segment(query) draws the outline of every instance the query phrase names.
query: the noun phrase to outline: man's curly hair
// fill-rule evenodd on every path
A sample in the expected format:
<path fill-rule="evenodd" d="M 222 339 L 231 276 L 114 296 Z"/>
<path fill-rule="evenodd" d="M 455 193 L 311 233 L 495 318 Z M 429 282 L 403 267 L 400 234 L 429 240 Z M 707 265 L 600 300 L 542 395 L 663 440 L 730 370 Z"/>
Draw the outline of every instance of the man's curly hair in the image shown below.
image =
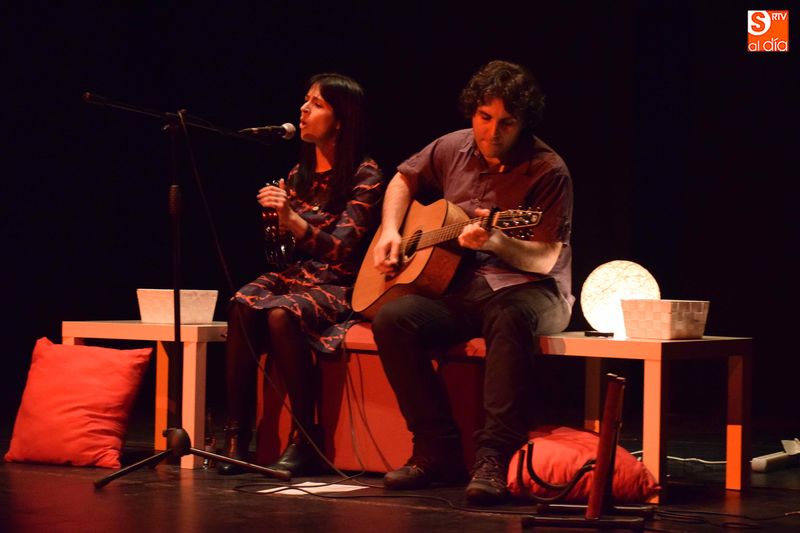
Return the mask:
<path fill-rule="evenodd" d="M 495 60 L 486 64 L 477 72 L 473 76 L 462 92 L 460 98 L 460 107 L 466 118 L 471 118 L 475 113 L 478 107 L 487 103 L 494 98 L 502 99 L 507 111 L 522 122 L 523 131 L 532 134 L 535 128 L 540 122 L 544 108 L 545 97 L 532 75 L 526 68 L 516 64 L 500 60 Z"/>

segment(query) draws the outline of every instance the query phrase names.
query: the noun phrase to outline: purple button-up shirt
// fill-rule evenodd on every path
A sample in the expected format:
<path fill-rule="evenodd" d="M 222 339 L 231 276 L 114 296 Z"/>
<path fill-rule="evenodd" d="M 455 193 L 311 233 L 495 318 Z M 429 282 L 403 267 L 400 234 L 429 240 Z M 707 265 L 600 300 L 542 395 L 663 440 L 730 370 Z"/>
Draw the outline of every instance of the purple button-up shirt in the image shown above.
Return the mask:
<path fill-rule="evenodd" d="M 472 129 L 464 129 L 440 137 L 398 166 L 398 172 L 418 181 L 424 196 L 442 197 L 462 208 L 472 218 L 476 207 L 491 208 L 496 206 L 501 209 L 532 208 L 542 210 L 542 218 L 529 240 L 562 243 L 560 255 L 551 272 L 545 275 L 520 271 L 491 254 L 477 251 L 461 270 L 461 274 L 484 276 L 493 290 L 550 277 L 555 279 L 561 293 L 571 305 L 574 301 L 571 291 L 571 270 L 572 256 L 569 244 L 573 209 L 572 181 L 566 165 L 559 155 L 537 137 L 527 140 L 522 137 L 502 162 L 499 168 L 491 171 L 476 145 Z"/>

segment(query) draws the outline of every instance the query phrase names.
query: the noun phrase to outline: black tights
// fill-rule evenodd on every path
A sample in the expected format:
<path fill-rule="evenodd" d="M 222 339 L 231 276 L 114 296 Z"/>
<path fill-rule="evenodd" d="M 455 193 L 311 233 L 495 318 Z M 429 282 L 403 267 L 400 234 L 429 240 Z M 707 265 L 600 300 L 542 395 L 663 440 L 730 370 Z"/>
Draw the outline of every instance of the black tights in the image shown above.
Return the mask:
<path fill-rule="evenodd" d="M 305 427 L 310 427 L 314 422 L 315 397 L 317 389 L 316 370 L 311 350 L 295 316 L 284 308 L 264 310 L 255 309 L 234 301 L 229 307 L 228 332 L 226 347 L 226 373 L 228 420 L 230 424 L 237 424 L 246 429 L 252 422 L 256 399 L 256 384 L 255 373 L 258 356 L 266 351 L 271 364 L 275 365 L 287 391 L 294 416 Z"/>

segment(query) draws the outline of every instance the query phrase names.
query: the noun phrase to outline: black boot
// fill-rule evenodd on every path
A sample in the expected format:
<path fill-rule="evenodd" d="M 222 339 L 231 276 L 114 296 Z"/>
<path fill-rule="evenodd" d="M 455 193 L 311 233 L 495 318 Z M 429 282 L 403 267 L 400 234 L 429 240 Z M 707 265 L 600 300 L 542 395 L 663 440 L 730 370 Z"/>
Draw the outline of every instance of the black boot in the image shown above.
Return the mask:
<path fill-rule="evenodd" d="M 225 443 L 222 455 L 243 461 L 247 460 L 248 451 L 251 435 L 250 431 L 240 427 L 240 425 L 235 423 L 230 423 L 224 428 L 225 436 Z M 240 466 L 220 461 L 217 466 L 217 472 L 222 475 L 237 475 L 245 472 L 244 468 Z"/>
<path fill-rule="evenodd" d="M 287 447 L 277 461 L 267 467 L 278 470 L 284 470 L 290 472 L 292 477 L 314 475 L 321 472 L 323 462 L 318 453 L 313 446 L 302 432 L 296 429 L 292 433 Z M 306 427 L 309 436 L 321 451 L 322 447 L 321 429 L 315 425 Z"/>

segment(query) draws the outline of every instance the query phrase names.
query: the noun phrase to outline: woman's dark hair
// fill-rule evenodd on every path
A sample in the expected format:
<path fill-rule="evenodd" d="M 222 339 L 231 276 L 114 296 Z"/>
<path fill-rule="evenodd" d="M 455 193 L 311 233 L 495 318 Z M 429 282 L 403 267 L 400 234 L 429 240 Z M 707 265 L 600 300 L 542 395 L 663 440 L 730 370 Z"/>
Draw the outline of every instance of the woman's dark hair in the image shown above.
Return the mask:
<path fill-rule="evenodd" d="M 354 184 L 356 170 L 366 156 L 365 147 L 366 127 L 365 104 L 365 95 L 363 89 L 355 80 L 337 73 L 322 73 L 311 77 L 306 84 L 306 92 L 317 83 L 322 98 L 331 105 L 335 119 L 340 125 L 334 152 L 334 160 L 328 198 L 317 199 L 324 203 L 329 204 L 341 201 L 348 197 Z M 316 163 L 316 154 L 314 144 L 302 143 L 298 173 L 292 186 L 301 197 L 307 193 L 313 180 Z"/>
<path fill-rule="evenodd" d="M 533 134 L 535 128 L 540 121 L 543 113 L 545 97 L 532 75 L 526 68 L 516 64 L 500 60 L 494 60 L 485 65 L 477 72 L 473 76 L 462 92 L 460 98 L 460 104 L 463 114 L 470 119 L 475 113 L 478 107 L 487 103 L 494 98 L 502 99 L 507 111 L 512 115 L 522 121 L 522 131 L 529 134 Z"/>

